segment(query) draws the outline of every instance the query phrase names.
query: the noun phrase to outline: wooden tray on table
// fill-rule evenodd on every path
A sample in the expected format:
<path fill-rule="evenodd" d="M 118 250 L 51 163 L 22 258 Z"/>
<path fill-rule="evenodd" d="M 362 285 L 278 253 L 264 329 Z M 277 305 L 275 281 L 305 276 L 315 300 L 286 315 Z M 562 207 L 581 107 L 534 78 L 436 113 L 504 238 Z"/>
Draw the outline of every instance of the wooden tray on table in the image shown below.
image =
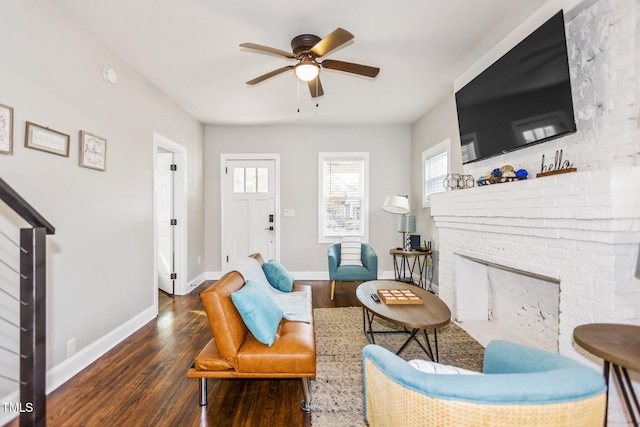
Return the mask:
<path fill-rule="evenodd" d="M 382 301 L 386 304 L 392 305 L 393 304 L 423 304 L 423 299 L 417 295 L 411 290 L 407 289 L 377 289 L 377 294 Z"/>

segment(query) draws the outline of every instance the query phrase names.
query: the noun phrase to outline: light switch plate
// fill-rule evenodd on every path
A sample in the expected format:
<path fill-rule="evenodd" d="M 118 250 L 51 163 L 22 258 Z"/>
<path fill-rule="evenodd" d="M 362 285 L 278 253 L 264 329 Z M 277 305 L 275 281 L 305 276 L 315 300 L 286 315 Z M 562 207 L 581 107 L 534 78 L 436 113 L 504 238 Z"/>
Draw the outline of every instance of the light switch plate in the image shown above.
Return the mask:
<path fill-rule="evenodd" d="M 284 209 L 284 216 L 287 217 L 291 217 L 295 216 L 295 210 L 293 209 Z"/>

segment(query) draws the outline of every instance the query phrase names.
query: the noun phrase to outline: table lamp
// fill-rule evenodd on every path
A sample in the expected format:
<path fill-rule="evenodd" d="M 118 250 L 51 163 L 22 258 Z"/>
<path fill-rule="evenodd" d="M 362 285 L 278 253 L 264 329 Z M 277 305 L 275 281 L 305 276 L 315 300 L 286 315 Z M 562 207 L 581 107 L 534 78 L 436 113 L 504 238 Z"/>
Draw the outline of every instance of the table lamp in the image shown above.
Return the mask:
<path fill-rule="evenodd" d="M 405 252 L 411 249 L 411 244 L 410 237 L 409 233 L 414 233 L 416 230 L 416 217 L 413 215 L 404 215 L 400 217 L 399 227 L 398 231 L 403 233 L 404 248 Z"/>
<path fill-rule="evenodd" d="M 404 250 L 409 250 L 411 246 L 409 234 L 416 231 L 416 219 L 414 215 L 409 215 L 410 211 L 408 196 L 406 195 L 393 195 L 387 197 L 383 205 L 383 210 L 390 213 L 402 215 L 399 222 L 398 231 L 403 233 L 403 244 L 402 246 Z"/>

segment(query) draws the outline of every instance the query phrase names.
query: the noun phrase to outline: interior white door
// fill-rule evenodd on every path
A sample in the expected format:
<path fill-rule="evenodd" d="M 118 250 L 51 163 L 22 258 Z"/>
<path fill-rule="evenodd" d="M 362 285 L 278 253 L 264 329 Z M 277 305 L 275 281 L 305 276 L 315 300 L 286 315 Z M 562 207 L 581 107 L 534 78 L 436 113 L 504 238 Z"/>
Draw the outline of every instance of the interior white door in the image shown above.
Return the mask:
<path fill-rule="evenodd" d="M 225 232 L 226 252 L 227 268 L 231 266 L 234 262 L 255 252 L 261 253 L 265 260 L 275 258 L 276 251 L 275 190 L 275 160 L 271 159 L 263 160 L 227 160 L 226 169 L 225 200 L 223 200 L 224 218 L 223 234 Z"/>
<path fill-rule="evenodd" d="M 157 204 L 156 208 L 157 216 L 157 244 L 158 286 L 160 290 L 170 294 L 174 294 L 174 280 L 170 275 L 175 271 L 174 242 L 174 226 L 170 223 L 174 216 L 174 177 L 170 167 L 173 163 L 173 152 L 157 152 L 157 175 L 156 179 L 157 191 Z"/>

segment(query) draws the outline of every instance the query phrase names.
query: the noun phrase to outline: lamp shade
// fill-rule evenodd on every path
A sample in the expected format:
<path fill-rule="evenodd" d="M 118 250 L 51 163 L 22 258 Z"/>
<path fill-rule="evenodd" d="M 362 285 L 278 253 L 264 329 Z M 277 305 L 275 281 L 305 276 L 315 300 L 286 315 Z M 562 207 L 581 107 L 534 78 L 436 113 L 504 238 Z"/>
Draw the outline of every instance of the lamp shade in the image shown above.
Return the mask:
<path fill-rule="evenodd" d="M 312 61 L 305 58 L 298 64 L 294 67 L 296 76 L 302 80 L 307 82 L 312 80 L 316 78 L 319 73 L 319 69 L 317 64 Z"/>
<path fill-rule="evenodd" d="M 383 205 L 383 210 L 390 213 L 397 214 L 407 214 L 410 212 L 409 201 L 407 197 L 398 195 L 387 196 Z"/>
<path fill-rule="evenodd" d="M 417 231 L 416 230 L 416 217 L 413 215 L 404 215 L 400 217 L 398 232 L 402 232 L 409 233 Z"/>

